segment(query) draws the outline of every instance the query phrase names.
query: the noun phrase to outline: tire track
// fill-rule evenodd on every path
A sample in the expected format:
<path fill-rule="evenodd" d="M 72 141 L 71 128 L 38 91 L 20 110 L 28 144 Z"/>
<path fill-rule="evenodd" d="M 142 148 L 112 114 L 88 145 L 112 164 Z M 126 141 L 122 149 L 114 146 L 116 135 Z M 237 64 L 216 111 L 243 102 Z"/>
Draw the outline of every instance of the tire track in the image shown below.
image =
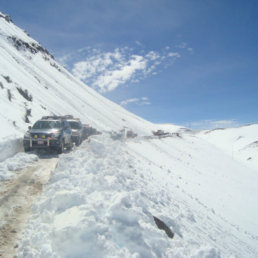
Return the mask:
<path fill-rule="evenodd" d="M 51 175 L 51 172 L 54 171 L 58 161 L 58 158 L 53 158 L 51 159 L 42 159 L 38 162 L 22 170 L 16 178 L 2 185 L 0 192 L 0 257 L 14 257 L 19 246 L 19 241 L 20 241 L 30 215 L 32 205 L 36 200 L 42 191 L 43 187 L 48 181 Z"/>

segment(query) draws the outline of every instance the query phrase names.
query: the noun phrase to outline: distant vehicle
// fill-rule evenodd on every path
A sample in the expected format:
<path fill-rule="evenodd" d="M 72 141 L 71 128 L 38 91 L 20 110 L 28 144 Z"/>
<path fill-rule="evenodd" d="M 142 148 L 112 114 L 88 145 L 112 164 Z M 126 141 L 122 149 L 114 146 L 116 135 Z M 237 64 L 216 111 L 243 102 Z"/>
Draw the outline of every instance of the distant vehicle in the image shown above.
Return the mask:
<path fill-rule="evenodd" d="M 87 139 L 89 136 L 93 135 L 102 134 L 94 128 L 88 125 L 89 124 L 84 124 L 83 127 L 83 139 Z"/>
<path fill-rule="evenodd" d="M 115 131 L 111 131 L 110 133 L 110 137 L 114 140 L 121 140 L 125 139 L 125 132 L 122 130 L 121 130 L 117 132 Z"/>
<path fill-rule="evenodd" d="M 133 130 L 128 130 L 126 133 L 126 137 L 129 138 L 133 138 L 137 137 L 137 134 L 132 131 Z"/>
<path fill-rule="evenodd" d="M 169 136 L 171 134 L 167 132 L 165 132 L 162 130 L 156 130 L 158 131 L 153 131 L 153 135 L 156 136 L 164 136 L 162 137 L 166 136 Z"/>
<path fill-rule="evenodd" d="M 29 127 L 29 130 L 25 133 L 23 141 L 24 148 L 25 152 L 42 149 L 51 150 L 56 150 L 59 154 L 63 152 L 64 148 L 71 149 L 73 145 L 72 138 L 72 131 L 69 124 L 65 118 L 61 116 L 46 116 L 34 123 L 33 127 Z"/>
<path fill-rule="evenodd" d="M 132 131 L 133 130 L 126 128 L 128 127 L 124 127 L 124 128 L 116 132 L 117 131 L 111 131 L 110 133 L 110 137 L 114 140 L 121 140 L 129 138 L 133 138 L 137 137 L 137 134 Z"/>
<path fill-rule="evenodd" d="M 83 126 L 81 122 L 78 118 L 74 118 L 71 116 L 70 115 L 67 119 L 68 122 L 72 130 L 72 141 L 78 146 L 80 145 L 83 140 L 83 136 L 84 130 Z"/>

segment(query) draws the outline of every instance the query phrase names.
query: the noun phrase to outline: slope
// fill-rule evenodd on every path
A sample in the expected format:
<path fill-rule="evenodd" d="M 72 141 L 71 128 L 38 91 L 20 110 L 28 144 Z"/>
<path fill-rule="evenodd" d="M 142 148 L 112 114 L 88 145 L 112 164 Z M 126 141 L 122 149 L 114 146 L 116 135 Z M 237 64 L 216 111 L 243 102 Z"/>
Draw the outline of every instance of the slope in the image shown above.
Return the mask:
<path fill-rule="evenodd" d="M 236 128 L 218 129 L 207 131 L 203 131 L 196 135 L 201 138 L 209 142 L 226 153 L 231 156 L 232 159 L 242 162 L 246 166 L 256 170 L 258 170 L 258 134 L 257 136 L 258 128 L 258 124 L 249 125 Z"/>
<path fill-rule="evenodd" d="M 254 257 L 258 256 L 257 219 L 257 199 L 255 195 L 257 187 L 257 175 L 253 173 L 251 178 L 246 178 L 244 172 L 251 174 L 252 171 L 247 171 L 228 156 L 215 149 L 209 144 L 193 136 L 189 136 L 158 139 L 139 139 L 124 141 L 113 140 L 106 134 L 91 138 L 90 142 L 85 142 L 75 152 L 61 155 L 57 168 L 38 203 L 34 205 L 31 220 L 24 236 L 24 240 L 19 249 L 19 256 L 24 257 Z M 163 221 L 175 234 L 173 239 L 168 238 L 165 232 L 156 227 L 153 216 Z"/>
<path fill-rule="evenodd" d="M 0 151 L 7 154 L 1 158 L 2 160 L 17 151 L 16 147 L 21 143 L 13 139 L 20 139 L 23 135 L 29 125 L 44 115 L 55 114 L 59 115 L 70 114 L 81 118 L 82 122 L 86 123 L 100 130 L 116 130 L 121 129 L 125 126 L 130 128 L 133 126 L 136 131 L 140 133 L 150 129 L 152 124 L 138 117 L 127 111 L 120 106 L 108 100 L 97 93 L 75 78 L 54 60 L 53 56 L 36 41 L 22 30 L 13 24 L 9 17 L 0 13 L 0 101 L 1 105 L 0 114 L 1 129 L 0 140 Z M 10 148 L 8 150 L 6 140 Z"/>

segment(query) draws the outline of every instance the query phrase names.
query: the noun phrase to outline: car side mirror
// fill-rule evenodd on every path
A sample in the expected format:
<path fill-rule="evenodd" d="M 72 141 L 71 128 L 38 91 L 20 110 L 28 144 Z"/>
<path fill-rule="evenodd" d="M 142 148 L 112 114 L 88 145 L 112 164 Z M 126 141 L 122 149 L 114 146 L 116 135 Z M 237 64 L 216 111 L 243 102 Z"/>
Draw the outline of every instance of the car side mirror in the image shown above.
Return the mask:
<path fill-rule="evenodd" d="M 32 127 L 30 126 L 28 126 L 28 128 L 30 131 Z"/>

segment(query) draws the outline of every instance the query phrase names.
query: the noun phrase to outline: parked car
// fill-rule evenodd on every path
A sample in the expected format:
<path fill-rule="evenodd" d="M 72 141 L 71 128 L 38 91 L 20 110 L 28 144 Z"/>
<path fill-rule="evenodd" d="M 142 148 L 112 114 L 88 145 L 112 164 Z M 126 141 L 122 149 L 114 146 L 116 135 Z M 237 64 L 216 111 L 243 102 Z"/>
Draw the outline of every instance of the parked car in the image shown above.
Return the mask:
<path fill-rule="evenodd" d="M 96 130 L 96 129 L 92 127 L 87 124 L 84 124 L 83 127 L 83 139 L 87 139 L 88 137 L 92 135 L 97 135 L 102 133 Z"/>
<path fill-rule="evenodd" d="M 71 149 L 73 145 L 72 138 L 72 131 L 69 124 L 65 118 L 60 116 L 46 116 L 34 123 L 33 127 L 29 127 L 29 130 L 25 133 L 23 141 L 24 148 L 25 152 L 33 150 L 43 149 L 50 150 L 55 150 L 59 153 L 62 153 L 64 150 L 64 148 Z"/>
<path fill-rule="evenodd" d="M 126 137 L 129 138 L 133 138 L 137 137 L 137 134 L 132 131 L 133 130 L 128 130 L 126 133 Z"/>
<path fill-rule="evenodd" d="M 154 131 L 153 130 L 153 135 L 156 136 L 161 136 L 159 137 L 163 136 L 167 136 L 171 134 L 169 132 L 165 132 L 165 131 L 158 129 L 160 130 Z"/>
<path fill-rule="evenodd" d="M 80 145 L 83 140 L 83 130 L 84 130 L 83 126 L 81 122 L 78 118 L 74 118 L 71 116 L 67 116 L 67 120 L 72 130 L 72 140 L 77 146 Z"/>

